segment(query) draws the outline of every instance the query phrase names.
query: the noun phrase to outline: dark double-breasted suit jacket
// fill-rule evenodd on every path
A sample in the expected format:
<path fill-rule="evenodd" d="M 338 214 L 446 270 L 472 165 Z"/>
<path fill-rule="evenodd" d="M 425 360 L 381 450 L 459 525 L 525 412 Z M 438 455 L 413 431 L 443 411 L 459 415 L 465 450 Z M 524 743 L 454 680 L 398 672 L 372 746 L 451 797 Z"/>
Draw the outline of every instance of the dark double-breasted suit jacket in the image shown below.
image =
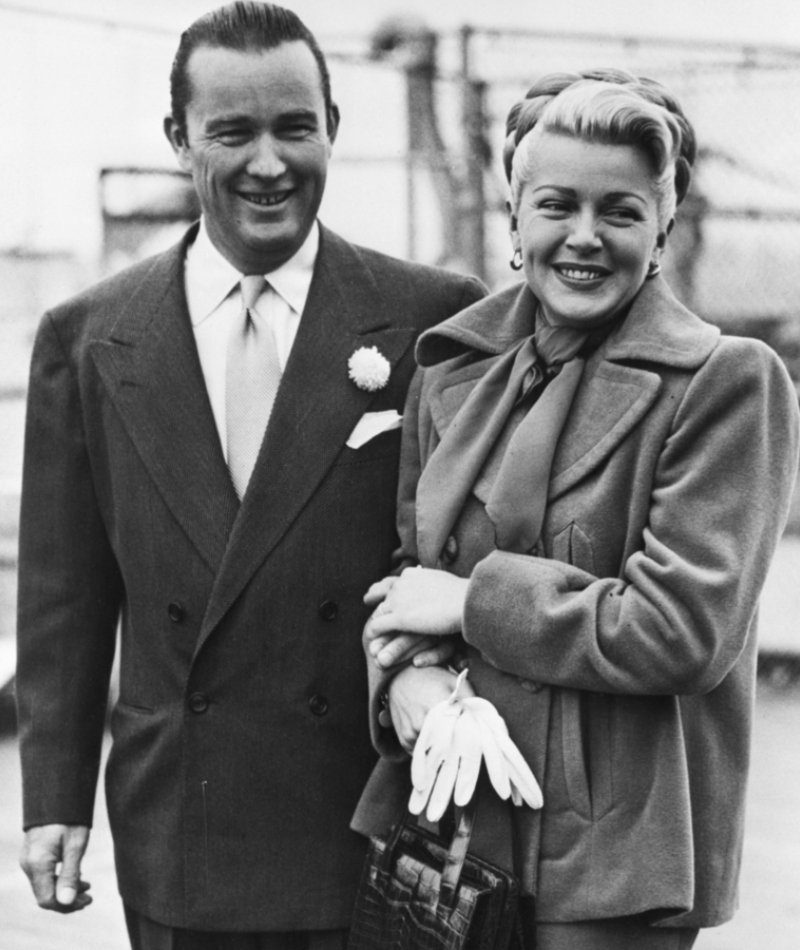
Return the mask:
<path fill-rule="evenodd" d="M 395 260 L 351 245 L 324 229 L 311 289 L 252 481 L 240 505 L 229 478 L 203 379 L 186 305 L 183 275 L 186 242 L 101 284 L 45 316 L 36 338 L 29 395 L 20 544 L 18 693 L 26 826 L 55 822 L 91 824 L 107 690 L 120 619 L 120 695 L 112 714 L 113 744 L 105 777 L 121 894 L 132 907 L 165 924 L 202 929 L 280 930 L 340 927 L 348 923 L 365 844 L 348 823 L 375 760 L 368 735 L 367 690 L 360 636 L 368 612 L 361 600 L 368 585 L 388 572 L 395 536 L 395 502 L 400 431 L 386 431 L 356 450 L 344 444 L 364 413 L 403 408 L 417 334 L 484 295 L 480 282 Z M 393 367 L 388 384 L 374 393 L 359 389 L 348 377 L 348 359 L 358 348 L 376 346 Z"/>

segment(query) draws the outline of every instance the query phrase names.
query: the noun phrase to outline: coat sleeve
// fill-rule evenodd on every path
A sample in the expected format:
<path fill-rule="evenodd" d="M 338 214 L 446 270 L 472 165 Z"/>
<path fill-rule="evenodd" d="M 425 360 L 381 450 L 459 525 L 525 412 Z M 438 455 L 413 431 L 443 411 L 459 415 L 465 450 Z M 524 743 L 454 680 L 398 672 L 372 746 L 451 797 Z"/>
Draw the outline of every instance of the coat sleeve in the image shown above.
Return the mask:
<path fill-rule="evenodd" d="M 594 691 L 636 694 L 687 694 L 708 692 L 722 681 L 743 650 L 771 559 L 785 524 L 798 469 L 798 397 L 781 362 L 769 348 L 753 341 L 725 339 L 695 374 L 676 413 L 671 432 L 661 448 L 641 548 L 629 557 L 620 578 L 596 577 L 566 563 L 496 551 L 478 564 L 470 580 L 464 618 L 464 637 L 495 667 L 536 681 Z"/>
<path fill-rule="evenodd" d="M 418 368 L 409 387 L 403 414 L 403 427 L 397 502 L 397 524 L 399 544 L 393 556 L 393 574 L 418 563 L 416 529 L 416 490 L 422 467 L 422 450 L 428 439 L 431 421 L 426 409 L 424 394 L 424 369 Z M 372 741 L 378 752 L 385 757 L 399 760 L 407 758 L 398 741 L 393 729 L 385 729 L 380 725 L 378 717 L 382 705 L 381 696 L 391 678 L 398 672 L 400 667 L 384 670 L 378 669 L 367 652 L 369 695 L 369 716 Z M 461 284 L 458 304 L 453 307 L 454 314 L 488 295 L 485 286 L 475 278 L 469 278 Z"/>
<path fill-rule="evenodd" d="M 392 557 L 396 573 L 416 563 L 416 487 L 421 470 L 418 428 L 423 371 L 418 368 L 410 385 L 404 409 L 397 505 L 397 525 L 400 544 Z M 385 757 L 396 759 L 406 759 L 407 755 L 400 745 L 393 730 L 381 727 L 378 717 L 382 706 L 381 695 L 400 666 L 385 670 L 377 668 L 366 648 L 366 639 L 364 644 L 368 671 L 369 699 L 369 716 L 371 737 L 376 750 Z"/>
<path fill-rule="evenodd" d="M 100 756 L 106 702 L 122 593 L 121 579 L 99 510 L 83 428 L 81 400 L 75 373 L 50 315 L 44 316 L 34 347 L 27 407 L 19 552 L 17 700 L 24 797 L 24 827 L 56 822 L 91 825 Z"/>

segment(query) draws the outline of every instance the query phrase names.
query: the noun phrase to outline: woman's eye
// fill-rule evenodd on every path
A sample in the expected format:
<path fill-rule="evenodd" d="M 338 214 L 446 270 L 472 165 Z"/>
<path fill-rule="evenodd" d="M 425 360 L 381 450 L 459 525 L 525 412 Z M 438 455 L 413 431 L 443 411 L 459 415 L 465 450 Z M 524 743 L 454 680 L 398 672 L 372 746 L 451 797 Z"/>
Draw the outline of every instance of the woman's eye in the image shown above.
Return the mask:
<path fill-rule="evenodd" d="M 569 211 L 569 207 L 566 202 L 554 199 L 549 199 L 540 203 L 539 207 L 542 210 L 554 214 L 564 214 Z"/>
<path fill-rule="evenodd" d="M 614 222 L 621 223 L 630 223 L 639 220 L 639 216 L 637 212 L 631 208 L 620 207 L 608 209 L 605 213 L 606 217 Z"/>

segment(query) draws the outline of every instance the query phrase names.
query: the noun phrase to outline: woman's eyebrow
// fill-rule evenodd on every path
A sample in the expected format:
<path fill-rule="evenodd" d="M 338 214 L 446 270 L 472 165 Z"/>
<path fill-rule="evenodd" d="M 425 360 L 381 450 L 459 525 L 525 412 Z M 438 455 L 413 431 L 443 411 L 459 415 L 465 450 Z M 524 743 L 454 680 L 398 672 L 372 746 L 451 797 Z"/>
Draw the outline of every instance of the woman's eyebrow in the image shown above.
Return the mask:
<path fill-rule="evenodd" d="M 642 203 L 646 203 L 646 198 L 637 192 L 625 191 L 618 191 L 614 192 L 611 192 L 605 195 L 604 198 L 611 201 L 627 198 L 632 198 Z"/>

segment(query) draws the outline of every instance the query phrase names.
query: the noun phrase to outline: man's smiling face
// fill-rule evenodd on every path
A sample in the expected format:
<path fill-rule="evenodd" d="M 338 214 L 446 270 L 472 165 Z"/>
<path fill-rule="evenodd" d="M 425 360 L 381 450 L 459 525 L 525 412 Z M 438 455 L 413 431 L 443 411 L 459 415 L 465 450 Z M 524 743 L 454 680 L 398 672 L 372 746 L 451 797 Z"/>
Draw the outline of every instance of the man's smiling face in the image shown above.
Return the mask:
<path fill-rule="evenodd" d="M 268 50 L 246 51 L 204 46 L 193 51 L 187 66 L 191 95 L 186 111 L 186 128 L 182 131 L 171 118 L 165 128 L 183 169 L 191 174 L 202 206 L 209 237 L 220 252 L 242 273 L 269 273 L 290 258 L 301 246 L 314 223 L 323 194 L 328 164 L 338 118 L 334 109 L 329 130 L 319 68 L 309 47 L 301 41 L 290 41 Z"/>

